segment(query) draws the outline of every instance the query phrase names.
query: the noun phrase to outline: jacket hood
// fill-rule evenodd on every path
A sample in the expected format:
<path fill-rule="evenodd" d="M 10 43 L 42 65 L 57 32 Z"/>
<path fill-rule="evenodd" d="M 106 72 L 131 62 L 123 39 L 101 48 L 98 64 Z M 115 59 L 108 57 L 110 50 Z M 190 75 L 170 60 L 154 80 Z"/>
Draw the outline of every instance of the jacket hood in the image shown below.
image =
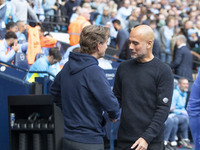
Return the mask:
<path fill-rule="evenodd" d="M 96 58 L 88 54 L 80 53 L 78 53 L 70 52 L 69 59 L 69 68 L 70 74 L 75 74 L 88 67 L 94 65 L 98 65 L 98 62 Z"/>

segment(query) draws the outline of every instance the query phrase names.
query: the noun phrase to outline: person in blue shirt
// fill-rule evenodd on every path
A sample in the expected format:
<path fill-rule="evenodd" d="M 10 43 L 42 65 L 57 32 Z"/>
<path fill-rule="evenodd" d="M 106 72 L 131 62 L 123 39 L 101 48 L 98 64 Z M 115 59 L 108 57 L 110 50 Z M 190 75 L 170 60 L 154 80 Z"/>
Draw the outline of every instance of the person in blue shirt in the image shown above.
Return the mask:
<path fill-rule="evenodd" d="M 174 118 L 178 120 L 178 122 L 176 130 L 174 132 L 176 133 L 173 135 L 178 135 L 176 134 L 180 133 L 180 137 L 181 139 L 180 143 L 184 146 L 188 148 L 192 148 L 191 144 L 190 146 L 190 141 L 188 138 L 189 122 L 189 118 L 186 109 L 185 110 L 186 105 L 186 101 L 188 94 L 187 95 L 189 84 L 188 79 L 187 79 L 183 77 L 181 78 L 180 78 L 178 82 L 178 86 L 174 89 L 172 100 L 171 111 L 173 115 L 174 113 Z M 177 131 L 179 130 L 180 132 Z"/>
<path fill-rule="evenodd" d="M 191 92 L 188 103 L 187 107 L 187 111 L 189 116 L 189 122 L 192 135 L 195 146 L 195 150 L 199 150 L 200 148 L 200 72 L 198 72 L 198 75 L 192 86 Z"/>
<path fill-rule="evenodd" d="M 71 52 L 69 56 L 69 61 L 64 65 L 63 69 L 59 72 L 54 81 L 51 88 L 51 92 L 54 102 L 62 109 L 64 120 L 64 131 L 63 150 L 76 150 L 80 149 L 85 150 L 104 150 L 103 138 L 104 132 L 103 125 L 105 125 L 105 121 L 102 116 L 104 111 L 107 112 L 108 116 L 110 120 L 115 122 L 119 116 L 119 105 L 117 100 L 112 91 L 109 83 L 106 77 L 103 69 L 98 66 L 98 59 L 104 57 L 107 47 L 107 43 L 109 35 L 109 29 L 101 26 L 94 25 L 90 25 L 85 27 L 82 31 L 80 37 L 80 46 L 81 48 L 80 53 Z"/>
<path fill-rule="evenodd" d="M 27 43 L 27 40 L 24 33 L 26 29 L 26 26 L 24 22 L 22 21 L 17 21 L 18 33 L 17 31 L 16 35 L 17 33 L 18 43 L 23 44 L 23 43 Z"/>
<path fill-rule="evenodd" d="M 18 31 L 17 24 L 13 22 L 9 22 L 6 24 L 6 28 L 5 29 L 1 31 L 0 35 L 0 39 L 4 39 L 5 38 L 5 34 L 10 31 L 17 33 Z"/>
<path fill-rule="evenodd" d="M 5 5 L 6 3 L 6 9 L 5 20 L 5 24 L 9 23 L 10 22 L 17 22 L 18 18 L 14 15 L 13 10 L 13 5 L 11 1 L 7 0 L 6 0 Z"/>
<path fill-rule="evenodd" d="M 1 42 L 0 40 L 0 60 L 7 63 L 11 63 L 14 59 L 15 54 L 20 50 L 19 44 L 18 46 L 17 44 L 17 37 L 15 33 L 11 31 L 9 32 L 7 32 L 5 36 L 5 40 L 4 38 Z"/>
<path fill-rule="evenodd" d="M 48 71 L 50 66 L 51 65 L 52 65 L 60 61 L 61 59 L 61 53 L 59 49 L 60 48 L 54 47 L 49 49 L 49 54 L 48 56 L 44 56 L 36 60 L 34 64 L 31 66 L 29 71 Z M 26 80 L 29 82 L 33 82 L 35 81 L 35 77 L 43 77 L 48 75 L 44 73 L 28 73 L 26 77 Z"/>
<path fill-rule="evenodd" d="M 160 29 L 159 31 L 160 35 L 160 39 L 159 43 L 160 41 L 161 55 L 161 59 L 162 61 L 167 63 L 170 64 L 171 62 L 171 55 L 170 44 L 170 40 L 171 40 L 173 35 L 174 35 L 175 20 L 174 16 L 168 16 L 167 21 L 166 19 L 167 24 L 161 28 Z"/>

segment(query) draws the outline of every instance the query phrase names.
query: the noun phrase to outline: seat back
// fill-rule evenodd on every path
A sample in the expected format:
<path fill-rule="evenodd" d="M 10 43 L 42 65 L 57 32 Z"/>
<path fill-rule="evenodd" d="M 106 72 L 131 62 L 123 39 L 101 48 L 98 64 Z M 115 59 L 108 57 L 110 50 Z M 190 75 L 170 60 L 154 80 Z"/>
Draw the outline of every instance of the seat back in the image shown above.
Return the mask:
<path fill-rule="evenodd" d="M 14 66 L 15 65 L 24 69 L 29 69 L 30 66 L 29 66 L 26 56 L 26 54 L 22 52 L 19 52 L 15 54 L 14 62 Z"/>

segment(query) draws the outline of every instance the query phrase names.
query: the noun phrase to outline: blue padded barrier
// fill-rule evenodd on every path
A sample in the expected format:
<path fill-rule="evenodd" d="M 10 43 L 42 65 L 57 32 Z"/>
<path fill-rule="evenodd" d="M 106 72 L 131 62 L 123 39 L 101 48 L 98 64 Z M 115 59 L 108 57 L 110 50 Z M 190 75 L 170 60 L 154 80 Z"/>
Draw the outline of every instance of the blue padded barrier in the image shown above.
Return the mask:
<path fill-rule="evenodd" d="M 15 95 L 20 95 L 31 94 L 32 88 L 31 84 L 27 82 L 22 79 L 24 75 L 19 75 L 22 74 L 23 74 L 23 72 L 18 70 L 12 71 L 16 73 L 14 73 L 10 70 L 6 72 L 7 71 L 2 71 L 2 66 L 0 68 L 1 72 L 0 70 L 0 121 L 1 119 L 0 128 L 0 140 L 1 150 L 9 150 L 9 125 L 8 106 L 8 96 Z M 4 66 L 3 66 L 4 69 L 6 67 Z M 11 69 L 10 67 L 9 69 Z"/>
<path fill-rule="evenodd" d="M 107 137 L 110 141 L 110 150 L 114 150 L 114 140 L 117 139 L 117 135 L 119 127 L 120 121 L 120 119 L 118 119 L 118 121 L 114 123 L 109 121 L 108 120 L 107 116 L 105 116 L 105 117 L 107 121 L 106 126 L 105 124 L 106 135 Z M 109 70 L 104 70 L 106 77 L 109 82 L 111 86 L 111 90 L 113 88 L 114 84 L 115 76 L 117 69 L 107 69 Z"/>

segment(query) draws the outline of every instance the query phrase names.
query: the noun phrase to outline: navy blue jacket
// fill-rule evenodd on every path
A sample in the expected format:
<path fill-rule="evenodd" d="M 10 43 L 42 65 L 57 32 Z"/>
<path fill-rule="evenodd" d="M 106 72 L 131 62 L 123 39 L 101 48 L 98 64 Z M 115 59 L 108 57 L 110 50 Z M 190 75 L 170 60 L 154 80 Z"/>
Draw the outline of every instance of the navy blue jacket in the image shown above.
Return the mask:
<path fill-rule="evenodd" d="M 192 64 L 193 58 L 191 53 L 187 46 L 182 46 L 182 47 L 177 49 L 175 55 L 174 61 L 171 64 L 171 68 L 174 69 L 175 69 L 175 74 L 180 76 L 183 77 L 188 78 L 186 79 L 192 80 Z"/>
<path fill-rule="evenodd" d="M 103 143 L 103 137 L 104 133 L 102 125 L 103 121 L 104 121 L 102 115 L 104 109 L 108 113 L 110 118 L 115 119 L 119 117 L 119 106 L 118 102 L 116 98 L 112 92 L 103 70 L 98 66 L 98 62 L 96 58 L 90 55 L 81 53 L 75 53 L 71 52 L 69 57 L 69 61 L 65 65 L 61 71 L 56 77 L 54 82 L 51 88 L 51 92 L 54 101 L 57 105 L 61 107 L 63 113 L 64 119 L 64 132 L 65 130 L 64 138 L 74 141 L 84 143 Z"/>

